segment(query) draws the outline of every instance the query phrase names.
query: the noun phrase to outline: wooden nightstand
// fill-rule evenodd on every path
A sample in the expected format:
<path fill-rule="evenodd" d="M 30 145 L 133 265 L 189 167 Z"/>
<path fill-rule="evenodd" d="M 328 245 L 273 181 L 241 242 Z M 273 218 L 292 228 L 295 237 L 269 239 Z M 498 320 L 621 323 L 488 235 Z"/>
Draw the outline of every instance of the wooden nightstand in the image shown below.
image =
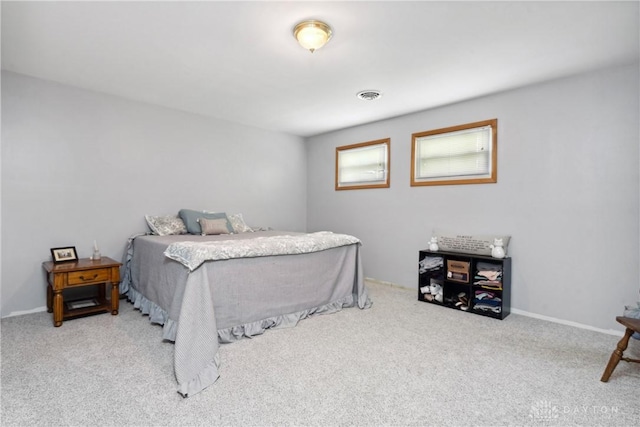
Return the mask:
<path fill-rule="evenodd" d="M 47 307 L 49 313 L 53 312 L 53 320 L 55 328 L 61 326 L 64 320 L 89 314 L 109 312 L 113 315 L 118 315 L 119 303 L 120 263 L 108 257 L 103 257 L 99 260 L 94 260 L 87 258 L 80 259 L 76 261 L 56 264 L 50 261 L 42 263 L 47 275 Z M 98 296 L 95 300 L 95 305 L 85 306 L 78 304 L 81 308 L 73 308 L 72 302 L 63 303 L 63 289 L 83 287 L 90 285 L 99 285 Z M 106 283 L 112 284 L 110 301 L 106 299 Z"/>

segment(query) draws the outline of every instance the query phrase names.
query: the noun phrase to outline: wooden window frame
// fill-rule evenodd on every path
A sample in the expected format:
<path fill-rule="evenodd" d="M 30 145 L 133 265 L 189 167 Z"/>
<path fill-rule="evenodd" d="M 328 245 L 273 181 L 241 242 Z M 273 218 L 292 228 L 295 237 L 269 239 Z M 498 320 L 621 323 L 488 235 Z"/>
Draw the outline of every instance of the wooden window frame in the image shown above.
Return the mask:
<path fill-rule="evenodd" d="M 412 134 L 411 171 L 411 186 L 457 185 L 470 184 L 497 183 L 497 119 L 476 122 L 422 132 Z M 431 178 L 427 180 L 416 177 L 417 169 L 416 161 L 417 149 L 417 145 L 423 137 L 456 132 L 469 129 L 485 127 L 491 126 L 490 157 L 490 171 L 489 176 L 484 175 L 477 178 L 470 177 L 452 178 L 452 176 L 446 176 Z"/>
<path fill-rule="evenodd" d="M 390 188 L 390 138 L 376 140 L 344 146 L 336 147 L 335 174 L 335 191 L 346 190 L 382 188 Z M 364 183 L 361 181 L 355 182 L 352 184 L 340 182 L 340 153 L 352 150 L 358 150 L 370 146 L 374 146 L 377 145 L 386 145 L 386 160 L 382 166 L 384 171 L 384 179 L 375 181 L 370 184 Z"/>

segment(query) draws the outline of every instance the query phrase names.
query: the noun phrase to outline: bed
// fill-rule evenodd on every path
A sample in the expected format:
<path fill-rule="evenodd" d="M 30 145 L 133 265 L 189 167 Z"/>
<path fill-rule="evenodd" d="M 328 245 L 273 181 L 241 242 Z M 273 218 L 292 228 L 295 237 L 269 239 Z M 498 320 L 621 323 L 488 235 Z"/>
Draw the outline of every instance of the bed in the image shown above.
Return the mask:
<path fill-rule="evenodd" d="M 174 342 L 174 367 L 179 393 L 185 397 L 198 393 L 215 382 L 219 376 L 218 345 L 261 334 L 268 329 L 295 326 L 300 320 L 312 315 L 333 313 L 347 307 L 369 308 L 371 304 L 364 284 L 360 254 L 360 241 L 352 236 L 327 232 L 313 233 L 296 233 L 270 230 L 247 233 L 216 235 L 141 235 L 130 237 L 125 260 L 125 272 L 121 287 L 135 307 L 148 315 L 151 322 L 163 325 L 163 338 Z"/>

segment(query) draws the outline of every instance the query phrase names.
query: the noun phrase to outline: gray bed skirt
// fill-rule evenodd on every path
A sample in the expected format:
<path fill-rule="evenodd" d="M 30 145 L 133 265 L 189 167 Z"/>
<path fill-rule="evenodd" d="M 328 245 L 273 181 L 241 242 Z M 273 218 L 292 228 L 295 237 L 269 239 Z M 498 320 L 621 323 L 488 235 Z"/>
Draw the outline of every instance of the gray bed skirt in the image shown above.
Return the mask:
<path fill-rule="evenodd" d="M 314 315 L 335 313 L 340 311 L 344 308 L 354 307 L 354 296 L 348 296 L 334 302 L 289 314 L 285 314 L 245 324 L 217 330 L 219 343 L 231 343 L 244 338 L 249 338 L 263 334 L 268 329 L 295 327 L 299 321 Z M 162 339 L 175 342 L 177 323 L 170 319 L 167 312 L 159 306 L 146 298 L 131 285 L 127 293 L 127 299 L 144 315 L 148 315 L 150 323 L 157 324 L 163 326 Z M 368 305 L 360 308 L 369 308 L 372 302 L 368 299 Z"/>
<path fill-rule="evenodd" d="M 301 320 L 314 315 L 335 313 L 347 307 L 369 308 L 372 304 L 365 287 L 360 256 L 360 243 L 310 253 L 210 261 L 191 271 L 181 264 L 164 256 L 164 249 L 180 236 L 139 236 L 131 240 L 125 267 L 125 288 L 128 299 L 152 322 L 163 326 L 163 339 L 174 342 L 174 367 L 179 393 L 185 397 L 198 393 L 215 382 L 219 376 L 219 345 L 262 334 L 268 329 L 293 327 Z M 194 241 L 201 236 L 187 236 Z"/>

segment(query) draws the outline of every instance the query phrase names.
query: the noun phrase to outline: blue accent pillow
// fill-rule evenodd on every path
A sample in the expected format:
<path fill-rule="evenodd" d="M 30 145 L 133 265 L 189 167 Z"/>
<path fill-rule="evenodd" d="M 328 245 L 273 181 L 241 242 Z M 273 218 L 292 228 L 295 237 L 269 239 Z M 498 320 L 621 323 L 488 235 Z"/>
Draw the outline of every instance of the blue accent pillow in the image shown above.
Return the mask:
<path fill-rule="evenodd" d="M 230 234 L 234 232 L 232 225 L 229 221 L 225 212 L 213 213 L 203 211 L 199 211 L 187 209 L 181 209 L 179 212 L 179 216 L 184 222 L 186 227 L 189 234 L 195 234 L 199 235 L 203 233 L 200 225 L 198 222 L 198 218 L 215 219 L 226 219 L 227 224 L 227 228 Z"/>

